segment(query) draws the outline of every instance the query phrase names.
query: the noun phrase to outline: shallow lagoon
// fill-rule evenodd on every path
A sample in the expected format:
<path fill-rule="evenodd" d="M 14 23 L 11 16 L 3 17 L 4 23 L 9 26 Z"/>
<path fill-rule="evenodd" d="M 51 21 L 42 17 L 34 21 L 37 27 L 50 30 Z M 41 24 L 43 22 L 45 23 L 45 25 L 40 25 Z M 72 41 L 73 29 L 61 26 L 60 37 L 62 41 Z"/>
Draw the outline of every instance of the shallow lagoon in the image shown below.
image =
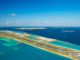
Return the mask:
<path fill-rule="evenodd" d="M 58 55 L 52 53 L 38 48 L 32 46 L 24 43 L 20 43 L 16 44 L 16 39 L 15 41 L 14 39 L 15 43 L 13 41 L 14 44 L 13 44 L 9 46 L 3 45 L 3 43 L 7 43 L 8 45 L 8 42 L 4 42 L 6 41 L 2 42 L 2 44 L 0 44 L 0 47 L 3 47 L 1 48 L 0 49 L 0 54 L 1 52 L 0 56 L 0 60 L 71 60 L 71 59 Z M 2 41 L 4 40 L 0 40 L 0 42 Z M 3 39 L 4 39 L 4 38 L 3 37 Z M 10 45 L 10 42 L 9 43 Z M 1 49 L 2 49 L 2 50 L 1 51 Z M 11 42 L 11 43 L 12 43 L 12 42 Z"/>
<path fill-rule="evenodd" d="M 50 43 L 61 46 L 70 48 L 80 50 L 80 46 L 78 45 L 68 43 L 60 41 L 52 41 L 54 42 L 50 42 Z"/>

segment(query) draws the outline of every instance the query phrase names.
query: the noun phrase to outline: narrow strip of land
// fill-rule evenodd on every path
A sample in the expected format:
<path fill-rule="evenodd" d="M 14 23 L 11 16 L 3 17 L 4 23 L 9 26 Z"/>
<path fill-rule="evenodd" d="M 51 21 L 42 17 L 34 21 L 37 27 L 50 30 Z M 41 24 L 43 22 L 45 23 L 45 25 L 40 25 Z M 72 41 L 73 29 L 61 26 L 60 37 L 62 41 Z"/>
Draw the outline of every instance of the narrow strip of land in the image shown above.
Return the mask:
<path fill-rule="evenodd" d="M 20 34 L 17 34 L 11 31 L 10 32 L 8 31 L 0 31 L 0 36 L 13 38 L 14 39 L 21 41 L 26 43 L 37 47 L 48 51 L 54 53 L 64 56 L 69 58 L 74 59 L 80 60 L 80 51 L 78 50 L 73 49 L 64 47 L 51 44 L 46 42 L 35 40 L 34 40 L 27 38 L 24 36 Z"/>

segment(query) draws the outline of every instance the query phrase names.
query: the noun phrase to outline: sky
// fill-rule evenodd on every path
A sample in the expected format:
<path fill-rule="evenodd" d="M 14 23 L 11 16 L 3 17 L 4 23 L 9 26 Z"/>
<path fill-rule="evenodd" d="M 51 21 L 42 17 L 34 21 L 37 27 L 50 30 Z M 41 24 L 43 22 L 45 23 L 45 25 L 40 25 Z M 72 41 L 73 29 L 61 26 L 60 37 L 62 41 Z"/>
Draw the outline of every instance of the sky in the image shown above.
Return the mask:
<path fill-rule="evenodd" d="M 3 26 L 79 26 L 80 28 L 80 0 L 0 0 L 0 27 Z"/>

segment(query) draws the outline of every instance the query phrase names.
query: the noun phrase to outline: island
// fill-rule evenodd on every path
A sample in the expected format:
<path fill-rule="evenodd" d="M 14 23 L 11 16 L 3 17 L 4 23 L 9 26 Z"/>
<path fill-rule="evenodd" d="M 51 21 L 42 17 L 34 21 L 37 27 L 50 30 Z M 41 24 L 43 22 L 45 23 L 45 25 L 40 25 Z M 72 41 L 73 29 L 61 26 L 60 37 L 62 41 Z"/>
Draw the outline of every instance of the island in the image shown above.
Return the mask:
<path fill-rule="evenodd" d="M 16 28 L 19 29 L 26 29 L 30 30 L 39 29 L 47 29 L 45 28 L 39 27 L 41 28 Z"/>
<path fill-rule="evenodd" d="M 12 38 L 14 39 L 25 43 L 36 47 L 47 51 L 53 53 L 60 55 L 65 57 L 70 58 L 74 60 L 80 60 L 80 50 L 78 50 L 70 48 L 57 45 L 51 44 L 50 42 L 54 41 L 58 41 L 58 40 L 45 37 L 35 35 L 23 32 L 24 33 L 19 33 L 12 31 L 0 31 L 0 36 Z M 34 38 L 33 39 L 33 37 L 34 37 Z M 38 38 L 35 38 L 36 37 Z"/>
<path fill-rule="evenodd" d="M 61 32 L 74 32 L 74 30 L 64 30 Z"/>

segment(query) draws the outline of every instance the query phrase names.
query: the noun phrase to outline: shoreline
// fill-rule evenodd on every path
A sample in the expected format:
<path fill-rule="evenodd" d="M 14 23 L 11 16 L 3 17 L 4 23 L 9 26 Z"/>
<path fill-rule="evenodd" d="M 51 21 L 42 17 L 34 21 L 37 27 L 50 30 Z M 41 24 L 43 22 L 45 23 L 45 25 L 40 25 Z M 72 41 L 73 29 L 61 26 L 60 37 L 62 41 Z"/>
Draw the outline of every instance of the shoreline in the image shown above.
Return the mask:
<path fill-rule="evenodd" d="M 41 29 L 47 29 L 45 28 L 39 27 L 41 28 L 15 28 L 18 29 L 26 29 L 30 30 Z"/>
<path fill-rule="evenodd" d="M 68 56 L 70 56 L 63 55 L 59 53 L 55 53 L 55 52 L 50 51 L 44 48 L 41 48 L 42 47 L 36 46 L 36 45 L 30 44 L 20 40 L 17 41 L 22 42 L 31 46 L 44 50 L 51 53 L 53 53 L 57 55 L 62 56 L 66 58 L 74 59 Z M 0 37 L 4 37 L 4 36 L 0 36 Z M 6 37 L 6 38 L 9 38 L 9 37 Z M 17 39 L 14 39 L 14 40 L 17 40 Z M 13 39 L 13 38 L 12 38 Z"/>

